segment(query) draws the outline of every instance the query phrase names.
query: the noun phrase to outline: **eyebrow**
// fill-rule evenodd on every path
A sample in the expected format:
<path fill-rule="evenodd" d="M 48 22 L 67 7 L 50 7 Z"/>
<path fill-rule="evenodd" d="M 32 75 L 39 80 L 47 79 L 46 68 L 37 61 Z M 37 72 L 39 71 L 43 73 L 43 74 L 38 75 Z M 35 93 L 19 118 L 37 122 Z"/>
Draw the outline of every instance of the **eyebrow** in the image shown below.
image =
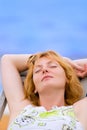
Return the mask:
<path fill-rule="evenodd" d="M 55 61 L 51 61 L 51 60 L 47 62 L 48 65 L 52 63 L 55 63 L 56 65 L 59 64 Z M 41 67 L 43 66 L 39 64 L 35 66 L 35 68 L 40 67 Z"/>

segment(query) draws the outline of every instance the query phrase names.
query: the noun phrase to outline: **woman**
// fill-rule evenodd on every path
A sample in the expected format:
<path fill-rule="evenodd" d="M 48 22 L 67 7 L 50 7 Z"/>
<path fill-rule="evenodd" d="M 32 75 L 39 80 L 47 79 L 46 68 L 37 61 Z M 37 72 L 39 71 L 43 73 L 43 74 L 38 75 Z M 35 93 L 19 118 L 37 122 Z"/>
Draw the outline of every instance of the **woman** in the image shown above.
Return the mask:
<path fill-rule="evenodd" d="M 81 85 L 77 77 L 77 76 L 82 77 L 86 76 L 87 74 L 87 59 L 73 61 L 67 58 L 62 57 L 58 54 L 53 51 L 46 51 L 48 52 L 38 53 L 34 55 L 7 55 L 3 56 L 1 61 L 2 71 L 2 80 L 5 93 L 7 99 L 10 112 L 10 118 L 9 123 L 8 130 L 87 130 L 87 122 L 86 124 L 87 116 L 87 111 L 86 113 L 87 105 L 87 98 L 82 98 L 83 96 L 83 90 Z M 21 72 L 28 69 L 28 72 L 26 79 L 24 83 L 24 88 L 20 76 L 20 72 Z"/>

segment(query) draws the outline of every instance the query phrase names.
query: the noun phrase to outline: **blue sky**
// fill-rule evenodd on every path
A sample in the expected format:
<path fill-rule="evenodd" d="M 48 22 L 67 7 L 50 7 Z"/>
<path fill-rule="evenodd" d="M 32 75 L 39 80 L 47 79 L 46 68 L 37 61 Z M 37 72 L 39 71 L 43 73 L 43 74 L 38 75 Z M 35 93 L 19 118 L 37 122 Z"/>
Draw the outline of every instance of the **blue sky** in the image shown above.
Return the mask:
<path fill-rule="evenodd" d="M 87 47 L 87 1 L 85 0 L 30 0 L 12 0 L 0 0 L 0 55 L 2 55 L 6 53 L 35 53 L 39 51 L 49 50 L 52 49 L 56 51 L 65 56 L 67 56 L 73 59 L 87 57 L 87 51 L 86 53 Z"/>

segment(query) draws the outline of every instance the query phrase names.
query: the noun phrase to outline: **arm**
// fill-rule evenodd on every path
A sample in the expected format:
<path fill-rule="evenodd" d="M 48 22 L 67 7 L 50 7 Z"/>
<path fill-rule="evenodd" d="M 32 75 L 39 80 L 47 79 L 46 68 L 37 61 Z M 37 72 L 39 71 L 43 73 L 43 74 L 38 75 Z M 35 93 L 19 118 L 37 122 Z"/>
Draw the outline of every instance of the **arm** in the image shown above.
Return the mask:
<path fill-rule="evenodd" d="M 78 120 L 81 122 L 84 128 L 84 130 L 87 130 L 87 97 L 83 98 L 82 100 L 80 100 L 73 105 L 74 106 L 74 110 Z"/>
<path fill-rule="evenodd" d="M 82 66 L 87 65 L 87 59 L 76 59 L 78 60 L 73 60 L 74 63 L 78 63 L 77 64 Z"/>
<path fill-rule="evenodd" d="M 83 78 L 86 76 L 87 76 L 87 59 L 84 59 L 72 60 L 66 57 L 64 57 L 64 61 L 65 59 L 74 69 L 78 77 Z"/>
<path fill-rule="evenodd" d="M 19 107 L 19 109 L 23 107 L 21 106 L 25 104 L 27 103 L 24 103 L 28 101 L 24 101 L 24 92 L 23 85 L 21 80 L 20 73 L 21 72 L 27 69 L 27 62 L 29 56 L 31 56 L 26 54 L 22 55 L 18 54 L 19 55 L 14 54 L 16 55 L 4 55 L 1 59 L 1 66 L 2 78 L 2 82 L 4 90 L 8 103 L 10 111 L 11 112 L 12 112 L 18 109 Z"/>

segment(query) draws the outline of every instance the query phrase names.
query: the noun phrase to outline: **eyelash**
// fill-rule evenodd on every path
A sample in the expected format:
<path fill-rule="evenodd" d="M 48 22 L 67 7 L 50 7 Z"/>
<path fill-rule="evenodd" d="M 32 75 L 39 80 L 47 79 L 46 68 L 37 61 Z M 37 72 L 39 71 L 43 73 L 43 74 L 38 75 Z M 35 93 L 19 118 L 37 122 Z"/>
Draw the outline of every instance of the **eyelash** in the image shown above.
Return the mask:
<path fill-rule="evenodd" d="M 55 68 L 59 66 L 56 65 L 51 65 L 47 67 L 51 68 Z M 41 68 L 37 70 L 34 72 L 37 73 L 41 71 L 42 69 Z"/>
<path fill-rule="evenodd" d="M 37 73 L 41 71 L 41 69 L 37 70 L 34 72 Z"/>
<path fill-rule="evenodd" d="M 57 65 L 51 65 L 50 68 L 54 68 L 58 66 Z"/>

